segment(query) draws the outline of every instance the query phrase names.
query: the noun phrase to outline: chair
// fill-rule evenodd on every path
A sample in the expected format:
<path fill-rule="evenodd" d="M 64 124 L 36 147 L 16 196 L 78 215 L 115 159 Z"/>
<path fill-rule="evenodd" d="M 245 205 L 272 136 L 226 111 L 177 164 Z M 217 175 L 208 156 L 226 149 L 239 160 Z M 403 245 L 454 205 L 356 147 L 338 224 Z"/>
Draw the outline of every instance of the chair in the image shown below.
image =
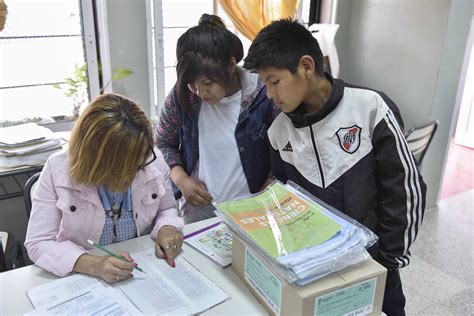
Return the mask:
<path fill-rule="evenodd" d="M 8 270 L 6 263 L 5 253 L 6 251 L 6 246 L 8 239 L 9 233 L 4 231 L 0 231 L 0 272 L 3 272 Z"/>
<path fill-rule="evenodd" d="M 29 178 L 25 184 L 24 191 L 24 201 L 27 217 L 29 220 L 32 204 L 31 197 L 31 193 L 41 173 L 40 171 Z"/>
<path fill-rule="evenodd" d="M 411 128 L 405 135 L 409 148 L 413 155 L 416 161 L 417 166 L 420 167 L 427 150 L 430 144 L 437 129 L 439 122 L 438 120 L 434 120 L 422 126 Z"/>
<path fill-rule="evenodd" d="M 17 239 L 16 241 L 14 237 L 11 233 L 4 231 L 0 231 L 0 272 L 3 272 L 22 267 L 26 265 L 26 252 L 22 244 Z"/>

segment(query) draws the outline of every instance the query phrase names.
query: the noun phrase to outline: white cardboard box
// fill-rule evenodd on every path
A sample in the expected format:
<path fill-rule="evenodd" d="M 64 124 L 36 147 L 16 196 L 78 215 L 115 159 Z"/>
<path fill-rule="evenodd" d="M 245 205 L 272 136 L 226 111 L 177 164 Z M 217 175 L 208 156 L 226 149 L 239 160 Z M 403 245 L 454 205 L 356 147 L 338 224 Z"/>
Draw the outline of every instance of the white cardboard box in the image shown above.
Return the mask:
<path fill-rule="evenodd" d="M 232 268 L 261 303 L 273 315 L 316 315 L 321 316 L 332 315 L 380 315 L 382 306 L 386 275 L 386 269 L 381 265 L 372 259 L 360 264 L 329 275 L 304 286 L 297 286 L 289 283 L 278 274 L 266 258 L 265 258 L 234 234 L 233 241 Z"/>

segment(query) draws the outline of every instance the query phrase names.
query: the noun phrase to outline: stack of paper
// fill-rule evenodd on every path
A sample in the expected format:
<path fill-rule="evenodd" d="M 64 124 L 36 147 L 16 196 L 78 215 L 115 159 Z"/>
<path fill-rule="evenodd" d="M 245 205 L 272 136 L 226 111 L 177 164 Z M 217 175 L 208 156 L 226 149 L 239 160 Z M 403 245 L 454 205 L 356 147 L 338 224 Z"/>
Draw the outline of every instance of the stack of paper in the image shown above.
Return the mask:
<path fill-rule="evenodd" d="M 0 128 L 0 168 L 15 168 L 25 166 L 33 166 L 43 164 L 50 155 L 61 148 L 64 142 L 49 129 L 38 125 L 35 123 L 27 123 L 10 127 Z"/>
<path fill-rule="evenodd" d="M 134 277 L 125 281 L 109 284 L 96 278 L 80 274 L 65 277 L 28 290 L 27 294 L 35 309 L 26 315 L 55 315 L 59 314 L 76 315 L 174 315 L 192 315 L 201 313 L 231 298 L 215 284 L 203 275 L 180 255 L 176 259 L 176 268 L 172 268 L 162 259 L 156 258 L 154 247 L 143 251 L 130 254 L 135 261 L 146 273 L 134 272 Z"/>
<path fill-rule="evenodd" d="M 343 214 L 329 207 L 291 186 L 276 181 L 264 191 L 249 198 L 235 201 L 216 203 L 218 214 L 229 226 L 233 232 L 267 257 L 287 280 L 298 285 L 303 285 L 329 274 L 340 270 L 370 258 L 365 248 L 372 245 L 378 238 L 369 230 Z"/>

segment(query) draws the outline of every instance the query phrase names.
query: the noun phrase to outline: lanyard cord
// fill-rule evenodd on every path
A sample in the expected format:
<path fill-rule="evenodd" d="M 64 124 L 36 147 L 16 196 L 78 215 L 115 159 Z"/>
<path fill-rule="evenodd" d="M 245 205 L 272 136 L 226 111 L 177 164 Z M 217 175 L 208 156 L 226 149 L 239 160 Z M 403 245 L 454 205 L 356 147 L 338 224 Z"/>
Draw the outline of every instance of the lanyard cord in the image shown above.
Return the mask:
<path fill-rule="evenodd" d="M 107 211 L 107 215 L 111 218 L 113 226 L 113 242 L 115 242 L 118 240 L 117 235 L 117 225 L 119 220 L 121 216 L 122 207 L 125 200 L 125 196 L 126 192 L 122 197 L 122 200 L 120 204 L 121 205 L 118 205 L 115 199 L 113 193 L 111 197 L 107 191 L 106 192 L 107 198 L 108 198 L 111 209 Z"/>
<path fill-rule="evenodd" d="M 114 203 L 111 210 L 108 211 L 108 215 L 111 219 L 113 224 L 113 242 L 115 243 L 117 240 L 117 224 L 121 216 L 121 212 L 123 204 L 123 199 L 122 202 L 121 201 L 120 206 L 117 207 L 117 204 Z"/>
<path fill-rule="evenodd" d="M 109 194 L 111 193 L 106 190 L 105 191 L 106 195 L 109 202 L 110 208 L 107 213 L 109 217 L 110 217 L 114 220 L 120 218 L 121 214 L 122 207 L 125 200 L 126 196 L 127 193 L 122 194 L 121 201 L 120 205 L 119 206 L 114 196 L 114 194 Z"/>

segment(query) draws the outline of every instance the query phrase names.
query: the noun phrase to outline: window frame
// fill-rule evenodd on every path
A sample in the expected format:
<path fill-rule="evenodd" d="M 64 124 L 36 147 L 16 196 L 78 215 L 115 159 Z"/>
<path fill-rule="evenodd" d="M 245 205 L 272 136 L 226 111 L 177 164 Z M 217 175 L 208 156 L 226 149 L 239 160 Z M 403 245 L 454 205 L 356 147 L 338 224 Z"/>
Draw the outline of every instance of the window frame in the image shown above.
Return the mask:
<path fill-rule="evenodd" d="M 94 13 L 93 0 L 78 0 L 79 11 L 81 28 L 81 32 L 84 55 L 84 60 L 87 65 L 88 73 L 88 78 L 89 80 L 87 89 L 89 100 L 100 94 L 100 87 L 97 63 L 98 65 L 97 51 L 95 33 L 95 26 Z M 74 123 L 74 120 L 66 118 L 65 119 L 50 123 L 42 124 L 54 131 L 58 131 L 71 130 Z M 60 115 L 68 116 L 65 110 L 65 113 Z M 39 85 L 44 85 L 47 83 L 36 84 Z M 25 119 L 29 119 L 27 116 Z"/>

